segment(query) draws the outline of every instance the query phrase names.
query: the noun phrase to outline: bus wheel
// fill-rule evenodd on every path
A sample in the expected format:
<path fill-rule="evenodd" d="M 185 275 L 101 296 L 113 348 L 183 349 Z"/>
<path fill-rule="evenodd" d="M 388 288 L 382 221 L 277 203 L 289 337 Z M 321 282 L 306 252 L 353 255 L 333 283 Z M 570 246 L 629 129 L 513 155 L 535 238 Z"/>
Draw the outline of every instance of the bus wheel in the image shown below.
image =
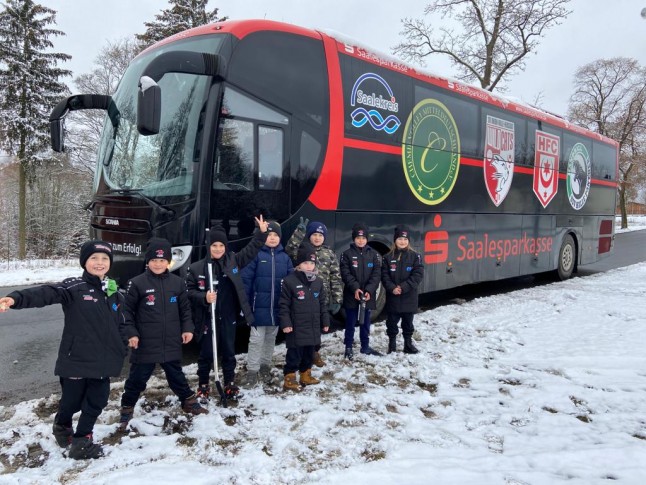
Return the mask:
<path fill-rule="evenodd" d="M 560 280 L 567 280 L 572 274 L 574 269 L 576 258 L 576 252 L 574 240 L 570 234 L 567 234 L 564 238 L 559 253 L 558 266 L 557 273 Z"/>
<path fill-rule="evenodd" d="M 386 290 L 380 282 L 376 292 L 376 307 L 371 313 L 371 321 L 375 321 L 382 312 L 385 306 L 386 300 Z"/>

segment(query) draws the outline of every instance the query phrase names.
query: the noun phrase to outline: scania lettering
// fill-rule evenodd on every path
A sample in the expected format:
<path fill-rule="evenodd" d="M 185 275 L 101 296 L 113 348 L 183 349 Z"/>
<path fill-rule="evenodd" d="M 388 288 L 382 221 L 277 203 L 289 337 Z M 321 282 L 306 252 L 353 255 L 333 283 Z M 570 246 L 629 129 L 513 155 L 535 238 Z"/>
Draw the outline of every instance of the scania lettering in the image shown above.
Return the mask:
<path fill-rule="evenodd" d="M 151 236 L 168 238 L 173 245 L 175 271 L 183 272 L 188 264 L 206 255 L 204 228 L 220 224 L 226 229 L 231 249 L 236 250 L 248 243 L 257 214 L 280 222 L 285 243 L 302 217 L 323 222 L 329 227 L 327 242 L 338 254 L 351 242 L 351 226 L 359 220 L 370 226 L 369 244 L 383 255 L 390 249 L 394 227 L 402 222 L 410 227 L 412 247 L 423 252 L 426 266 L 423 293 L 477 282 L 551 271 L 566 279 L 580 265 L 594 262 L 612 252 L 617 181 L 617 143 L 554 116 L 472 86 L 421 71 L 366 48 L 341 35 L 265 20 L 227 21 L 195 28 L 161 41 L 139 54 L 130 64 L 113 96 L 78 95 L 62 100 L 50 115 L 53 148 L 64 149 L 63 121 L 69 110 L 104 109 L 106 113 L 97 160 L 90 222 L 92 237 L 112 242 L 115 248 L 113 273 L 121 285 L 143 270 L 143 249 Z"/>

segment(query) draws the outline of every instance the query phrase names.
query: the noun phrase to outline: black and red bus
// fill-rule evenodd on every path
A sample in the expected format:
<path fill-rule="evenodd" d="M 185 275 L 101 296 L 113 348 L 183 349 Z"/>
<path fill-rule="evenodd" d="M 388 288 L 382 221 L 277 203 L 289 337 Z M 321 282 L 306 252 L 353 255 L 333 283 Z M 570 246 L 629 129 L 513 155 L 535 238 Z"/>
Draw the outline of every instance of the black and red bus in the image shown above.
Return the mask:
<path fill-rule="evenodd" d="M 286 240 L 302 217 L 324 222 L 329 228 L 327 243 L 339 254 L 351 242 L 351 225 L 361 220 L 371 227 L 369 244 L 384 254 L 392 244 L 393 227 L 401 222 L 411 227 L 413 246 L 425 255 L 424 293 L 472 283 L 551 271 L 566 279 L 580 265 L 593 263 L 613 250 L 618 155 L 616 142 L 552 115 L 465 84 L 419 71 L 337 35 L 265 20 L 225 21 L 193 29 L 156 43 L 132 61 L 113 96 L 77 95 L 61 101 L 50 117 L 54 150 L 63 149 L 63 119 L 69 110 L 99 108 L 107 110 L 97 161 L 91 216 L 91 236 L 112 242 L 116 253 L 113 273 L 122 285 L 143 268 L 144 243 L 152 236 L 167 237 L 174 246 L 176 271 L 205 255 L 204 229 L 217 223 L 225 226 L 233 249 L 245 245 L 254 228 L 253 217 L 259 213 L 281 222 Z"/>

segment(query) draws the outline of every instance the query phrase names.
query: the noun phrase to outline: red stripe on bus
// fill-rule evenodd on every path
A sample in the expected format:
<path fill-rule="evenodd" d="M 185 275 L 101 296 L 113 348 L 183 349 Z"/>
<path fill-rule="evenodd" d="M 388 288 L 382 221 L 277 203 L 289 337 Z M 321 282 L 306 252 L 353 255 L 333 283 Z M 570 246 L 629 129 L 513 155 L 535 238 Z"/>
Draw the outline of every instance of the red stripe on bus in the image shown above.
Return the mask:
<path fill-rule="evenodd" d="M 335 41 L 323 35 L 323 41 L 328 68 L 330 111 L 330 122 L 327 148 L 320 175 L 313 189 L 309 199 L 314 206 L 322 210 L 335 210 L 338 205 L 340 190 L 343 159 L 343 148 L 344 128 L 343 123 L 344 115 L 343 96 L 340 65 Z"/>
<path fill-rule="evenodd" d="M 353 148 L 361 150 L 371 151 L 376 152 L 386 153 L 394 155 L 401 156 L 402 152 L 401 146 L 395 146 L 372 142 L 349 138 L 344 138 L 344 145 L 349 148 Z"/>

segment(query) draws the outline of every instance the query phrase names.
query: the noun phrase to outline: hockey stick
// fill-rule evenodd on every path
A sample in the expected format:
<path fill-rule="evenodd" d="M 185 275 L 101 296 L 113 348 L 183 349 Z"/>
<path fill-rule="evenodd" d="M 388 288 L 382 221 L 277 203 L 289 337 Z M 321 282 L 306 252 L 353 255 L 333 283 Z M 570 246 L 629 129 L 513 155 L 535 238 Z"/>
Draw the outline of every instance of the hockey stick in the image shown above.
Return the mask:
<path fill-rule="evenodd" d="M 217 352 L 216 307 L 216 301 L 214 300 L 211 304 L 211 314 L 212 336 L 213 356 L 214 372 L 215 386 L 220 396 L 221 403 L 223 407 L 227 407 L 227 398 L 223 388 L 219 379 L 218 356 Z M 209 282 L 210 291 L 214 292 L 217 285 L 217 281 L 214 281 L 212 263 L 210 260 L 208 264 Z"/>

